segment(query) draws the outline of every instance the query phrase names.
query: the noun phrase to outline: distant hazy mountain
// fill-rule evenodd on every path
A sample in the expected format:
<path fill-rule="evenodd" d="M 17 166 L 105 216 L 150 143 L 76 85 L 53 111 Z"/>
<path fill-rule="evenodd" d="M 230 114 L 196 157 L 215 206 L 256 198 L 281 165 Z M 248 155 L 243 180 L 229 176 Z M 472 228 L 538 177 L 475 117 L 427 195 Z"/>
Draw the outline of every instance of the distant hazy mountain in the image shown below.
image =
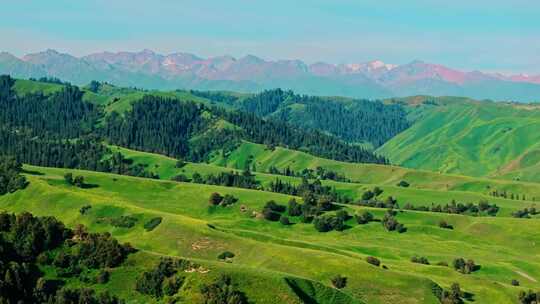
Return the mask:
<path fill-rule="evenodd" d="M 97 53 L 79 58 L 52 50 L 27 55 L 19 59 L 8 53 L 0 53 L 0 73 L 24 78 L 50 76 L 82 85 L 94 80 L 110 82 L 117 85 L 159 89 L 172 89 L 229 90 L 250 92 L 279 87 L 293 90 L 300 93 L 319 95 L 334 95 L 369 98 L 383 98 L 416 95 L 441 95 L 464 96 L 481 99 L 528 101 L 540 101 L 540 76 L 488 74 L 476 71 L 466 72 L 451 69 L 444 66 L 417 61 L 402 65 L 393 65 L 378 61 L 337 65 L 320 62 L 309 65 L 299 60 L 289 60 L 267 61 L 251 55 L 240 58 L 225 56 L 209 58 L 202 58 L 192 54 L 178 53 L 163 55 L 147 50 L 139 52 Z"/>

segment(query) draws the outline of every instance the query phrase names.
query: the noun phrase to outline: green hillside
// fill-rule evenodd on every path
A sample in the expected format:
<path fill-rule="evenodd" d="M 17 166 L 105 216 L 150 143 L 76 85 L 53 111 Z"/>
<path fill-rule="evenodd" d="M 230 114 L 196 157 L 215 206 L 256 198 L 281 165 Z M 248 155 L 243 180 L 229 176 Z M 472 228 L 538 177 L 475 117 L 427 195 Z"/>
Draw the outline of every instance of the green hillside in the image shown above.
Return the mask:
<path fill-rule="evenodd" d="M 500 176 L 514 178 L 530 181 L 539 181 L 534 174 L 526 173 L 528 167 L 533 167 L 538 163 L 534 156 L 540 139 L 540 110 L 535 106 L 482 102 L 458 99 L 452 102 L 447 99 L 434 107 L 422 118 L 417 120 L 413 126 L 392 139 L 377 151 L 390 158 L 392 163 L 408 167 L 434 171 L 442 173 L 450 173 L 474 176 Z M 515 170 L 526 170 L 523 174 L 517 172 L 507 174 Z"/>
<path fill-rule="evenodd" d="M 434 203 L 448 203 L 453 200 L 468 203 L 476 203 L 482 200 L 487 200 L 501 207 L 500 216 L 511 216 L 511 212 L 537 205 L 532 197 L 540 197 L 540 185 L 533 183 L 528 183 L 437 174 L 415 170 L 388 167 L 365 164 L 359 164 L 341 163 L 315 157 L 304 153 L 300 158 L 298 154 L 294 159 L 309 159 L 310 163 L 303 163 L 301 168 L 310 168 L 314 169 L 319 166 L 339 172 L 353 178 L 353 182 L 341 182 L 329 180 L 322 180 L 323 185 L 334 187 L 338 192 L 358 200 L 364 192 L 377 186 L 384 190 L 384 195 L 394 197 L 400 202 L 419 206 Z M 213 164 L 187 162 L 180 168 L 176 168 L 177 160 L 172 158 L 156 154 L 136 151 L 112 146 L 112 151 L 122 153 L 125 157 L 134 161 L 134 163 L 144 165 L 148 171 L 158 175 L 162 179 L 169 180 L 175 176 L 181 174 L 191 178 L 195 172 L 202 175 L 217 174 L 233 170 L 237 172 L 243 171 L 233 166 L 225 167 Z M 281 163 L 282 159 L 278 157 L 281 152 L 277 151 L 278 156 L 253 154 L 259 148 L 264 152 L 264 148 L 256 144 L 244 143 L 240 150 L 249 147 L 251 152 L 245 155 L 257 155 L 252 160 L 257 164 L 258 172 L 252 172 L 261 185 L 266 186 L 277 179 L 289 182 L 293 184 L 301 184 L 301 178 L 267 173 L 263 162 L 258 160 L 264 159 L 272 166 L 283 169 L 287 167 L 295 169 L 295 162 Z M 489 189 L 496 189 L 527 196 L 527 200 L 513 200 L 490 196 Z M 405 180 L 411 183 L 410 187 L 405 188 L 396 186 L 400 180 Z M 294 154 L 294 151 L 283 150 L 283 154 Z"/>
<path fill-rule="evenodd" d="M 540 289 L 539 217 L 540 183 L 535 183 L 540 165 L 539 110 L 529 105 L 498 104 L 465 99 L 418 97 L 383 101 L 378 107 L 399 104 L 398 118 L 414 124 L 379 149 L 400 167 L 387 165 L 386 159 L 342 139 L 347 136 L 386 137 L 405 125 L 351 134 L 332 121 L 326 127 L 343 131 L 338 134 L 304 124 L 261 118 L 279 118 L 287 113 L 306 118 L 301 107 L 323 108 L 325 99 L 286 94 L 287 98 L 277 100 L 278 109 L 267 109 L 265 93 L 260 96 L 186 91 L 158 92 L 116 87 L 95 81 L 83 88 L 60 83 L 15 80 L 1 75 L 0 86 L 0 210 L 20 214 L 26 211 L 38 216 L 55 216 L 78 233 L 63 235 L 63 248 L 33 256 L 41 277 L 56 283 L 62 292 L 70 288 L 90 288 L 111 293 L 131 303 L 225 303 L 208 299 L 214 295 L 238 292 L 250 300 L 237 299 L 228 304 L 264 303 L 367 304 L 406 303 L 519 303 L 519 292 Z M 111 279 L 101 283 L 85 276 L 96 276 L 97 269 L 76 269 L 73 263 L 85 235 L 80 223 L 93 233 L 110 233 L 122 243 L 127 242 L 137 250 L 116 266 L 106 267 Z M 0 215 L 0 253 L 5 260 L 12 248 L 16 254 L 31 252 L 39 243 L 26 240 L 48 239 L 50 235 L 35 228 L 21 232 L 5 214 Z M 166 256 L 198 264 L 181 268 L 182 281 L 159 281 L 159 274 L 148 274 L 149 270 L 169 271 L 159 261 Z M 0 265 L 0 292 L 13 285 L 13 271 Z M 41 281 L 25 282 L 37 294 L 48 285 Z M 253 106 L 247 113 L 237 111 L 237 101 Z M 331 102 L 348 104 L 354 101 L 333 98 Z M 114 256 L 114 249 L 103 249 L 101 254 Z M 151 296 L 141 289 L 159 291 Z M 66 258 L 61 250 L 75 253 Z M 172 290 L 163 298 L 159 293 Z"/>
<path fill-rule="evenodd" d="M 430 279 L 447 288 L 452 282 L 459 282 L 463 289 L 473 294 L 476 303 L 516 303 L 517 292 L 522 288 L 538 288 L 535 277 L 540 276 L 540 265 L 536 260 L 537 250 L 536 239 L 537 221 L 499 217 L 490 218 L 405 211 L 397 216 L 409 229 L 405 234 L 388 233 L 377 223 L 360 226 L 350 221 L 351 228 L 341 232 L 318 233 L 311 224 L 299 223 L 286 227 L 250 216 L 252 211 L 259 211 L 267 200 L 272 199 L 283 204 L 288 200 L 287 196 L 259 191 L 152 180 L 83 171 L 69 171 L 83 175 L 94 188 L 80 189 L 66 185 L 62 177 L 67 170 L 36 167 L 27 167 L 27 171 L 38 172 L 27 176 L 30 182 L 27 189 L 0 197 L 0 209 L 16 212 L 27 210 L 39 215 L 53 215 L 71 225 L 82 223 L 94 231 L 111 231 L 120 241 L 129 241 L 143 252 L 186 257 L 203 263 L 212 271 L 227 271 L 248 277 L 255 273 L 258 279 L 239 280 L 240 288 L 256 303 L 289 303 L 298 302 L 287 278 L 307 278 L 321 283 L 294 283 L 322 298 L 316 303 L 353 303 L 350 297 L 369 303 L 437 303 L 430 290 Z M 452 259 L 461 256 L 474 259 L 482 268 L 470 275 L 464 275 L 444 266 L 414 264 L 409 261 L 413 255 L 425 256 L 434 264 L 441 261 L 451 263 Z M 214 190 L 224 194 L 229 193 L 239 198 L 239 203 L 227 209 L 209 209 L 207 198 Z M 139 220 L 133 228 L 115 228 L 105 224 L 102 218 L 132 215 Z M 323 289 L 335 273 L 348 277 L 348 282 L 342 294 L 334 295 Z M 145 232 L 141 224 L 154 216 L 161 216 L 164 220 L 154 231 Z M 216 262 L 216 255 L 225 250 L 234 252 L 235 256 L 231 264 Z M 388 269 L 377 268 L 363 261 L 368 254 L 378 257 Z M 455 227 L 450 231 L 436 227 L 443 217 Z M 93 206 L 87 214 L 81 216 L 79 209 L 87 204 Z M 510 286 L 510 279 L 518 279 L 523 287 Z M 272 295 L 268 289 L 259 287 L 272 280 Z M 349 206 L 345 209 L 352 213 L 365 208 Z M 120 295 L 129 295 L 118 287 L 110 289 Z M 382 216 L 383 210 L 372 209 L 376 217 Z M 132 278 L 122 284 L 128 285 Z"/>

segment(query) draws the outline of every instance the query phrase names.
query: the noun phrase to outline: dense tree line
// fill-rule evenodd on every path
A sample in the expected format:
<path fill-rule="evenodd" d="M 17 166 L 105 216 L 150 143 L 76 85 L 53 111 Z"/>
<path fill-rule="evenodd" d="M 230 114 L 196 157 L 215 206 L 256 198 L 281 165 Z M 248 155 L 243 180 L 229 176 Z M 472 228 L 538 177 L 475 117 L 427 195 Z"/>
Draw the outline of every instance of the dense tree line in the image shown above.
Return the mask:
<path fill-rule="evenodd" d="M 65 280 L 47 279 L 38 267 L 48 265 L 55 268 L 57 273 L 61 277 L 77 277 L 83 268 L 96 269 L 110 268 L 118 266 L 132 250 L 130 246 L 121 245 L 108 234 L 91 234 L 81 227 L 73 231 L 65 227 L 64 224 L 52 217 L 35 217 L 29 213 L 22 213 L 16 216 L 12 214 L 0 213 L 0 303 L 85 303 L 113 304 L 122 302 L 116 298 L 105 293 L 99 294 L 89 289 L 74 289 L 64 288 Z"/>
<path fill-rule="evenodd" d="M 318 166 L 314 169 L 306 168 L 300 171 L 295 171 L 288 167 L 282 170 L 280 170 L 274 166 L 268 168 L 268 173 L 272 174 L 288 176 L 299 177 L 309 179 L 332 180 L 342 182 L 350 182 L 352 181 L 344 176 L 344 175 L 334 171 Z"/>
<path fill-rule="evenodd" d="M 133 164 L 133 161 L 124 157 L 121 153 L 114 153 L 106 146 L 100 142 L 94 137 L 83 137 L 79 139 L 70 140 L 58 139 L 43 140 L 39 138 L 31 137 L 31 135 L 24 132 L 14 132 L 0 126 L 0 155 L 10 155 L 15 156 L 16 160 L 20 162 L 38 166 L 55 167 L 74 169 L 82 169 L 151 178 L 158 178 L 158 176 L 149 172 L 145 166 L 141 164 Z"/>
<path fill-rule="evenodd" d="M 297 149 L 302 149 L 313 154 L 345 161 L 386 163 L 385 159 L 363 149 L 346 143 L 334 137 L 317 132 L 299 130 L 283 122 L 276 122 L 259 118 L 252 114 L 229 111 L 215 107 L 210 108 L 204 105 L 147 95 L 133 104 L 132 108 L 122 115 L 114 112 L 107 116 L 101 107 L 82 100 L 83 92 L 76 87 L 67 84 L 59 91 L 50 95 L 36 93 L 17 96 L 12 88 L 14 80 L 8 76 L 0 76 L 0 154 L 16 156 L 19 161 L 36 165 L 58 167 L 77 168 L 142 176 L 147 176 L 142 166 L 131 166 L 117 156 L 109 157 L 112 153 L 104 146 L 103 141 L 138 150 L 153 152 L 196 161 L 208 160 L 210 154 L 217 151 L 226 155 L 240 144 L 242 139 L 273 146 L 279 145 Z M 240 128 L 216 127 L 218 121 L 226 121 Z"/>
<path fill-rule="evenodd" d="M 213 112 L 220 117 L 243 129 L 246 140 L 271 146 L 281 146 L 296 150 L 303 151 L 318 156 L 335 160 L 349 162 L 379 163 L 383 164 L 388 163 L 387 159 L 381 156 L 375 154 L 359 146 L 350 144 L 335 137 L 324 133 L 318 130 L 309 130 L 292 127 L 289 123 L 273 119 L 262 119 L 257 115 L 250 113 L 230 111 L 219 107 L 213 107 Z"/>
<path fill-rule="evenodd" d="M 454 214 L 461 214 L 477 216 L 484 214 L 491 216 L 496 216 L 500 208 L 495 204 L 491 204 L 484 200 L 480 201 L 478 204 L 468 203 L 459 203 L 454 200 L 451 203 L 442 205 L 433 203 L 429 206 L 413 205 L 409 203 L 402 206 L 401 209 L 406 210 L 434 212 Z M 376 208 L 400 209 L 400 206 L 395 198 L 390 196 L 383 200 L 378 199 L 377 196 L 383 191 L 378 188 L 372 190 L 368 190 L 362 195 L 362 199 L 354 203 L 358 205 Z"/>
<path fill-rule="evenodd" d="M 286 91 L 279 89 L 265 91 L 243 99 L 229 94 L 218 92 L 204 92 L 192 91 L 193 94 L 249 112 L 261 117 L 272 117 L 303 128 L 314 129 L 333 134 L 349 142 L 370 142 L 375 146 L 379 146 L 410 126 L 406 113 L 402 106 L 398 104 L 385 104 L 379 101 L 359 100 L 352 100 L 346 101 L 335 98 L 310 96 L 295 94 L 291 91 Z"/>
<path fill-rule="evenodd" d="M 14 94 L 11 88 L 14 82 L 9 76 L 0 76 L 4 80 L 1 80 L 3 93 L 0 93 L 0 107 L 3 109 L 0 112 L 0 125 L 15 132 L 22 132 L 23 130 L 31 136 L 50 139 L 53 138 L 61 138 L 66 139 L 75 138 L 92 131 L 96 122 L 100 115 L 98 109 L 92 104 L 82 100 L 82 93 L 77 87 L 67 85 L 61 90 L 47 97 L 41 93 L 29 94 L 22 96 L 18 96 Z"/>
<path fill-rule="evenodd" d="M 213 185 L 217 185 L 229 187 L 233 187 L 251 189 L 260 189 L 260 182 L 255 179 L 255 175 L 252 174 L 249 170 L 245 170 L 240 173 L 232 171 L 230 172 L 223 172 L 216 174 L 209 174 L 204 177 L 200 175 L 196 175 L 193 179 L 195 182 L 208 184 Z"/>
<path fill-rule="evenodd" d="M 516 218 L 529 218 L 540 213 L 535 207 L 529 207 L 531 208 L 526 208 L 512 212 L 512 216 Z"/>
<path fill-rule="evenodd" d="M 18 162 L 13 158 L 4 157 L 0 156 L 0 195 L 14 192 L 20 189 L 24 189 L 27 184 L 26 178 L 21 174 L 22 170 L 22 163 Z"/>
<path fill-rule="evenodd" d="M 292 127 L 286 123 L 278 121 L 262 119 L 253 114 L 235 111 L 231 111 L 217 107 L 207 107 L 203 105 L 187 102 L 179 102 L 175 100 L 154 96 L 146 95 L 142 100 L 133 104 L 132 109 L 123 115 L 113 113 L 109 115 L 103 131 L 107 139 L 118 145 L 144 151 L 154 152 L 171 156 L 184 158 L 193 161 L 199 161 L 206 160 L 212 151 L 221 150 L 225 153 L 232 150 L 240 143 L 241 139 L 272 146 L 283 146 L 295 149 L 301 149 L 315 155 L 343 161 L 356 162 L 364 162 L 387 163 L 386 159 L 369 152 L 362 148 L 348 144 L 336 138 L 317 131 L 306 131 Z M 215 128 L 214 124 L 217 119 L 222 119 L 239 127 L 240 129 Z M 209 117 L 205 117 L 204 113 L 211 113 Z"/>
<path fill-rule="evenodd" d="M 323 196 L 334 202 L 343 203 L 350 203 L 351 199 L 347 196 L 341 195 L 332 187 L 323 185 L 319 179 L 315 179 L 312 183 L 307 178 L 302 178 L 301 183 L 297 185 L 277 178 L 273 181 L 271 181 L 265 190 L 273 192 L 303 197 L 305 202 L 309 202 L 317 199 L 318 197 Z"/>

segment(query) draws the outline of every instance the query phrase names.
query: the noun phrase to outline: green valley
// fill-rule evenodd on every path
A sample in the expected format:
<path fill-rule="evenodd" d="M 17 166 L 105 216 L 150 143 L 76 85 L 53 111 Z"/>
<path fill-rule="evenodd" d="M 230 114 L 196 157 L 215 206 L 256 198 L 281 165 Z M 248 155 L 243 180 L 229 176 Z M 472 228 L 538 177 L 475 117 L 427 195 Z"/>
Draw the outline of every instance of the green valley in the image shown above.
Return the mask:
<path fill-rule="evenodd" d="M 528 292 L 540 290 L 539 233 L 540 225 L 537 136 L 534 130 L 539 111 L 532 105 L 501 104 L 466 99 L 418 97 L 373 102 L 335 97 L 312 97 L 276 90 L 255 94 L 224 92 L 176 91 L 164 92 L 126 88 L 95 82 L 80 88 L 53 79 L 15 80 L 3 75 L 0 79 L 0 265 L 0 291 L 10 296 L 5 303 L 24 297 L 25 302 L 95 303 L 85 299 L 101 298 L 98 303 L 191 303 L 218 304 L 275 303 L 365 304 L 402 303 L 522 303 Z M 354 122 L 346 117 L 370 117 Z M 327 105 L 330 111 L 319 116 Z"/>

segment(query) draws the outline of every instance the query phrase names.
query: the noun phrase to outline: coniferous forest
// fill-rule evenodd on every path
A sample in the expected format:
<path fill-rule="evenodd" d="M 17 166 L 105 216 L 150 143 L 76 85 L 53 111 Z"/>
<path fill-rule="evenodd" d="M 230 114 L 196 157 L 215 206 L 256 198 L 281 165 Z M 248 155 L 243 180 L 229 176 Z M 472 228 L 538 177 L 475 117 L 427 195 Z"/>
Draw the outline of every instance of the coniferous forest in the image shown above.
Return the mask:
<path fill-rule="evenodd" d="M 78 87 L 65 84 L 61 91 L 50 95 L 35 93 L 17 96 L 12 88 L 14 81 L 10 76 L 0 76 L 0 105 L 3 109 L 0 115 L 0 149 L 2 153 L 15 156 L 19 161 L 36 165 L 85 169 L 139 175 L 143 174 L 141 168 L 132 168 L 121 156 L 109 157 L 110 152 L 104 143 L 109 143 L 139 150 L 153 152 L 194 161 L 205 161 L 212 152 L 232 150 L 243 140 L 274 146 L 281 146 L 305 151 L 318 156 L 350 162 L 387 163 L 386 159 L 364 149 L 347 143 L 333 136 L 314 130 L 302 130 L 278 120 L 260 118 L 253 114 L 207 106 L 191 102 L 185 102 L 149 95 L 134 103 L 126 113 L 120 114 L 114 112 L 107 114 L 98 106 L 83 100 L 83 94 Z M 231 128 L 214 127 L 220 120 L 236 126 Z"/>
<path fill-rule="evenodd" d="M 368 142 L 377 147 L 381 145 L 410 126 L 406 112 L 400 104 L 386 104 L 382 102 L 357 99 L 349 99 L 301 95 L 279 89 L 274 89 L 255 94 L 243 99 L 220 92 L 212 92 L 190 91 L 195 95 L 207 98 L 218 103 L 223 103 L 240 110 L 255 114 L 261 117 L 271 117 L 300 127 L 327 132 L 349 142 Z"/>

